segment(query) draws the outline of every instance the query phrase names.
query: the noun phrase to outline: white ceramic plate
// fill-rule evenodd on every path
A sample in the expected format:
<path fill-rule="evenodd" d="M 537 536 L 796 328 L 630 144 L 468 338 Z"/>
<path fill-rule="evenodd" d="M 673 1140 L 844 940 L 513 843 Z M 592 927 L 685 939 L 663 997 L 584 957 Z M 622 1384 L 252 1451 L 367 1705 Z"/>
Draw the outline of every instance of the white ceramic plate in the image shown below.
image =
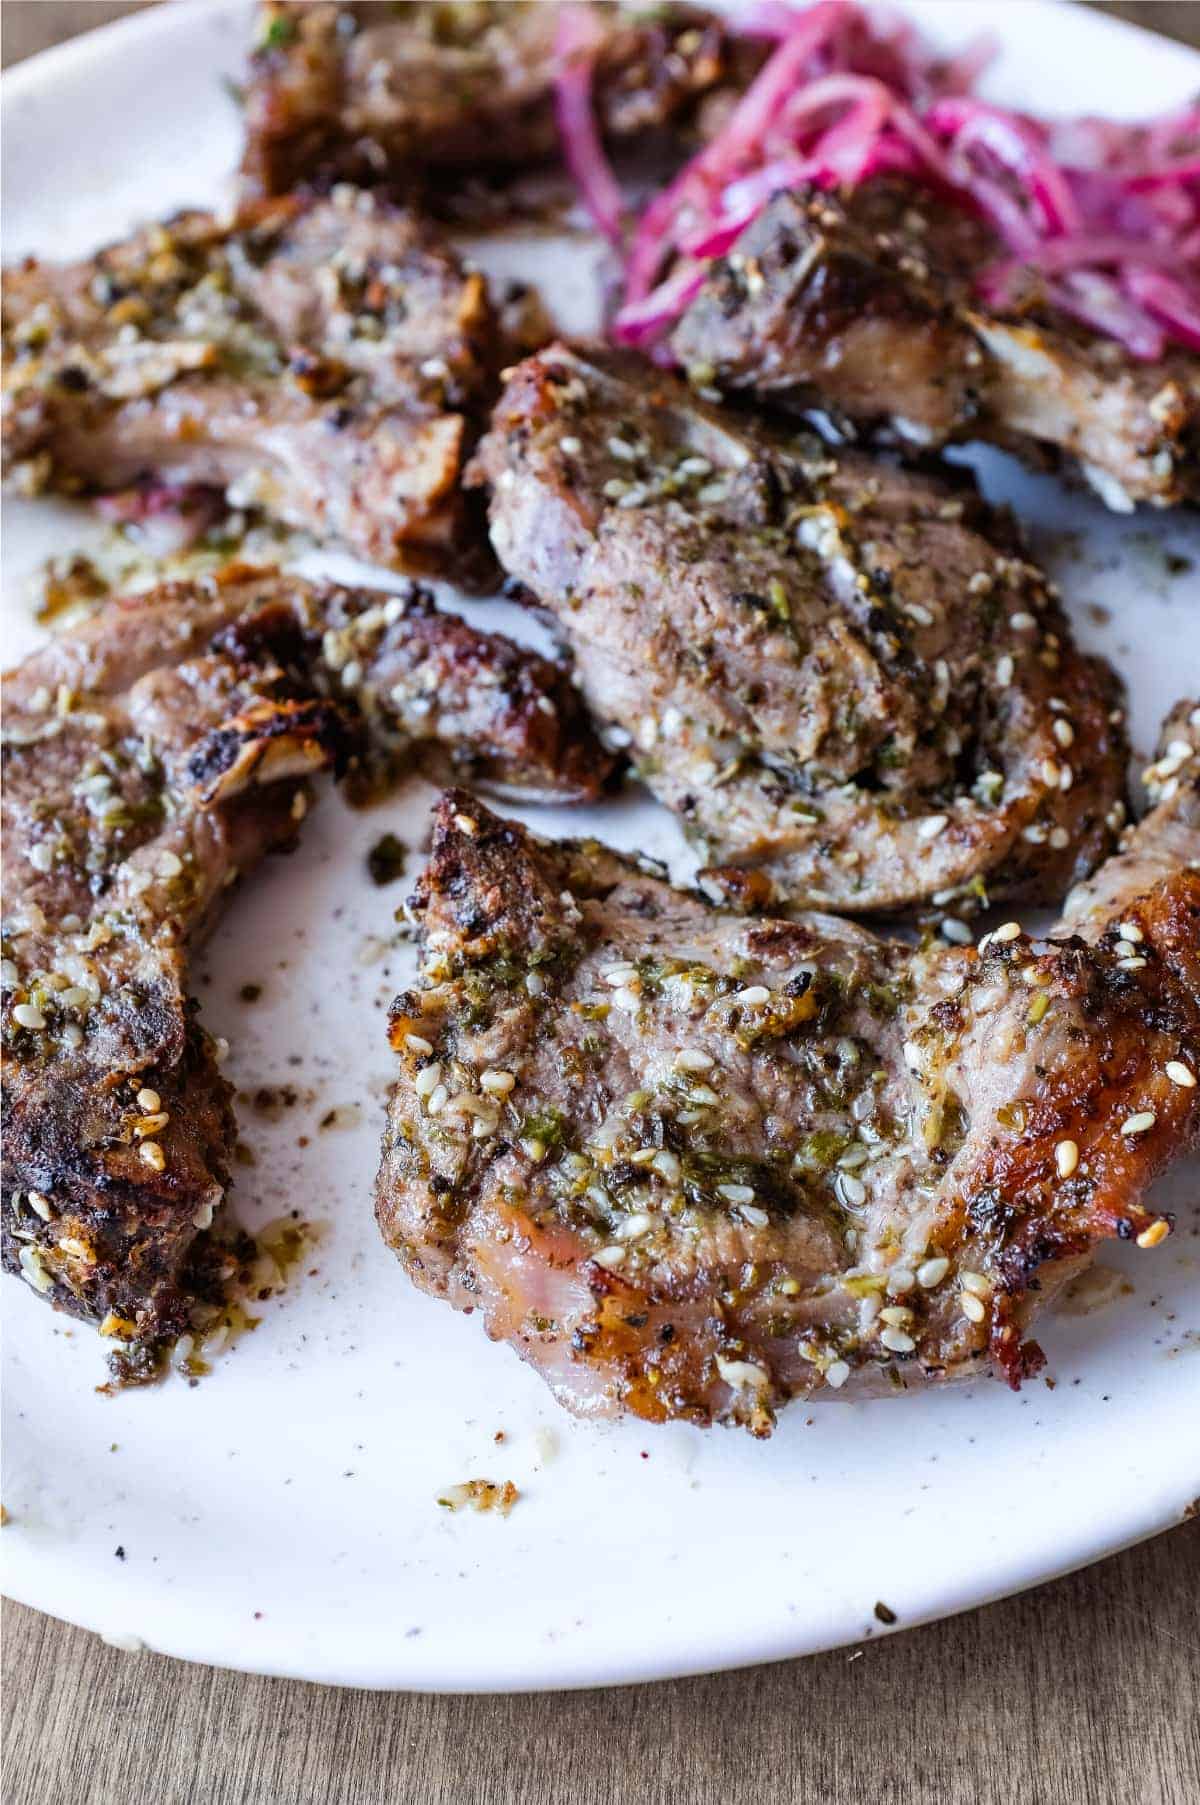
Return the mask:
<path fill-rule="evenodd" d="M 766 1445 L 731 1432 L 579 1425 L 558 1411 L 534 1374 L 468 1320 L 414 1292 L 375 1236 L 370 1197 L 389 1069 L 383 1013 L 412 956 L 399 946 L 365 964 L 371 937 L 389 938 L 399 889 L 374 890 L 364 878 L 363 852 L 386 826 L 419 845 L 431 792 L 418 785 L 390 806 L 359 817 L 328 797 L 299 856 L 275 863 L 236 904 L 202 965 L 204 1021 L 229 1038 L 239 1086 L 296 1084 L 302 1100 L 276 1124 L 243 1112 L 258 1164 L 238 1173 L 235 1208 L 253 1226 L 296 1206 L 328 1229 L 310 1264 L 207 1380 L 106 1398 L 99 1340 L 6 1280 L 6 1588 L 16 1598 L 124 1641 L 231 1667 L 355 1685 L 464 1690 L 580 1686 L 679 1674 L 809 1652 L 880 1631 L 873 1607 L 882 1600 L 903 1626 L 974 1605 L 1084 1563 L 1174 1523 L 1200 1489 L 1200 1325 L 1195 1164 L 1174 1174 L 1157 1199 L 1180 1213 L 1180 1232 L 1152 1255 L 1115 1247 L 1102 1260 L 1126 1281 L 1104 1308 L 1058 1315 L 1041 1327 L 1055 1389 L 1036 1381 L 1017 1396 L 992 1383 L 886 1401 L 791 1407 Z M 6 253 L 76 254 L 173 204 L 217 199 L 238 151 L 239 123 L 220 77 L 238 74 L 247 23 L 242 4 L 181 1 L 52 51 L 5 78 Z M 1016 500 L 1065 589 L 1082 640 L 1109 652 L 1131 683 L 1136 743 L 1146 752 L 1165 706 L 1200 681 L 1200 580 L 1167 574 L 1167 550 L 1200 559 L 1196 521 L 1122 520 L 990 457 L 986 485 Z M 913 9 L 934 35 L 955 44 L 986 23 L 1007 41 L 994 91 L 1035 107 L 1135 115 L 1183 101 L 1200 82 L 1200 58 L 1102 17 L 1033 0 L 985 7 L 942 2 Z M 95 532 L 83 511 L 47 503 L 7 511 L 6 660 L 32 642 L 25 581 L 40 559 Z M 533 824 L 682 856 L 673 824 L 649 803 L 633 801 L 587 811 L 531 811 Z M 439 1510 L 435 1496 L 450 1483 L 477 1476 L 515 1480 L 523 1496 L 509 1519 Z M 556 303 L 586 315 L 592 261 L 540 250 Z M 509 243 L 480 258 L 530 272 L 531 248 Z M 319 1117 L 353 1103 L 358 1124 L 322 1131 Z M 254 1008 L 236 994 L 251 979 L 266 987 Z"/>

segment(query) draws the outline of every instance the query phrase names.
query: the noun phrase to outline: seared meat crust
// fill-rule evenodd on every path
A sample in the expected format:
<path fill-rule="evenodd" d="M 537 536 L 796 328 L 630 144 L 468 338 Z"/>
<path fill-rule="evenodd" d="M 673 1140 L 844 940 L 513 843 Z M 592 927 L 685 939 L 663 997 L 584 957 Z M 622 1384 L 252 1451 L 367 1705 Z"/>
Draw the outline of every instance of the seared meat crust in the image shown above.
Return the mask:
<path fill-rule="evenodd" d="M 1182 349 L 1151 365 L 1046 306 L 1032 274 L 1010 310 L 992 312 L 972 293 L 975 274 L 1004 255 L 985 226 L 918 188 L 880 180 L 843 197 L 814 189 L 779 194 L 743 233 L 730 255 L 718 263 L 672 337 L 673 350 L 698 381 L 794 404 L 822 406 L 851 426 L 886 430 L 923 448 L 973 438 L 993 441 L 1042 462 L 1048 457 L 1077 464 L 1108 505 L 1124 510 L 1140 502 L 1161 506 L 1200 500 L 1200 360 Z"/>
<path fill-rule="evenodd" d="M 144 481 L 202 485 L 384 565 L 422 564 L 448 555 L 462 536 L 460 465 L 496 367 L 494 323 L 482 277 L 465 270 L 412 216 L 371 195 L 343 189 L 326 201 L 287 200 L 246 210 L 231 227 L 198 212 L 149 228 L 77 264 L 57 267 L 32 260 L 6 273 L 4 315 L 5 378 L 3 444 L 6 480 L 25 491 L 114 489 Z"/>
<path fill-rule="evenodd" d="M 416 3 L 400 7 L 270 0 L 262 7 L 246 97 L 247 140 L 242 171 L 246 191 L 260 196 L 283 193 L 302 181 L 397 179 L 424 170 L 518 165 L 550 158 L 559 151 L 553 97 L 559 7 L 548 0 L 511 0 L 462 6 Z M 609 139 L 626 140 L 680 119 L 728 73 L 733 48 L 721 22 L 699 8 L 677 5 L 625 9 L 607 4 L 591 8 L 599 39 L 595 86 L 600 125 Z"/>
<path fill-rule="evenodd" d="M 985 894 L 1055 901 L 1105 855 L 1122 820 L 1126 744 L 1117 682 L 1106 665 L 1078 654 L 1053 589 L 1023 556 L 1008 524 L 965 486 L 827 449 L 810 436 L 774 434 L 739 415 L 694 401 L 676 380 L 610 355 L 554 346 L 513 370 L 467 478 L 489 484 L 491 537 L 501 564 L 549 611 L 574 654 L 582 693 L 593 715 L 633 747 L 635 769 L 656 796 L 680 814 L 726 891 L 759 908 L 774 901 L 858 911 L 905 908 L 936 896 L 939 906 L 972 907 Z"/>
<path fill-rule="evenodd" d="M 293 845 L 306 809 L 306 775 L 359 757 L 372 769 L 408 762 L 562 797 L 593 796 L 609 761 L 579 728 L 578 704 L 561 668 L 439 613 L 419 590 L 393 597 L 236 568 L 221 580 L 175 584 L 108 604 L 81 627 L 35 654 L 5 680 L 3 1033 L 5 1107 L 3 1261 L 53 1302 L 148 1350 L 186 1326 L 198 1244 L 224 1194 L 234 1130 L 229 1093 L 188 994 L 188 957 L 233 883 L 268 852 Z"/>
<path fill-rule="evenodd" d="M 592 842 L 546 845 L 455 791 L 438 805 L 432 856 L 412 903 L 423 936 L 423 977 L 394 1003 L 389 1032 L 400 1063 L 377 1188 L 379 1227 L 415 1284 L 470 1312 L 538 1369 L 564 1405 L 582 1414 L 735 1422 L 765 1435 L 785 1400 L 847 1385 L 886 1390 L 994 1370 L 1016 1385 L 1043 1357 L 1026 1335 L 1032 1314 L 1112 1235 L 1156 1246 L 1171 1226 L 1141 1202 L 1154 1173 L 1200 1130 L 1200 829 L 1192 816 L 1187 862 L 1156 873 L 1150 889 L 1117 885 L 1081 936 L 1034 943 L 1012 923 L 975 948 L 913 950 L 830 917 L 745 921 Z M 1148 855 L 1165 821 L 1158 810 L 1133 836 Z"/>

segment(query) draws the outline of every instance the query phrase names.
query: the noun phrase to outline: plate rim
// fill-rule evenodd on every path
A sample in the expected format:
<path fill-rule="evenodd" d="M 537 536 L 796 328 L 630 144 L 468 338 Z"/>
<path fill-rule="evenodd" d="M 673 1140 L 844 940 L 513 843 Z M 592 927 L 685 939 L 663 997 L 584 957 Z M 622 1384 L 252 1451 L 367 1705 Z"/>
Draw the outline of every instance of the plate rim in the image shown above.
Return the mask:
<path fill-rule="evenodd" d="M 383 1673 L 373 1680 L 358 1673 L 339 1678 L 337 1658 L 318 1668 L 301 1654 L 295 1662 L 262 1656 L 243 1661 L 200 1647 L 184 1653 L 168 1634 L 161 1647 L 142 1637 L 142 1646 L 173 1658 L 234 1671 L 365 1690 L 487 1695 L 604 1688 L 727 1671 L 819 1653 L 864 1640 L 863 1632 L 847 1634 L 844 1626 L 799 1636 L 785 1625 L 770 1633 L 750 1625 L 727 1656 L 684 1655 L 680 1630 L 660 1642 L 656 1655 L 627 1659 L 618 1672 L 611 1658 L 600 1671 L 586 1672 L 586 1663 L 538 1651 L 526 1674 L 514 1683 L 498 1683 L 494 1677 L 433 1670 Z M 2 74 L 0 90 L 8 103 L 47 93 L 55 84 L 115 54 L 124 46 L 168 39 L 177 26 L 206 15 L 250 10 L 249 0 L 165 0 L 164 4 L 98 25 L 27 58 Z M 866 1631 L 872 1641 L 985 1607 L 1034 1587 L 1051 1583 L 1182 1524 L 1186 1504 L 1157 1509 L 1135 1528 L 1130 1520 L 1138 1513 L 1130 1500 L 1119 1538 L 1088 1536 L 1060 1560 L 1022 1577 L 1008 1571 L 995 1587 L 964 1586 L 961 1577 L 943 1593 L 927 1586 L 929 1604 L 891 1629 L 880 1625 Z M 1128 41 L 1129 32 L 1200 74 L 1200 52 L 1129 20 L 1070 6 L 1071 0 L 1023 0 L 1021 33 L 1036 29 L 1036 15 L 1078 11 L 1086 33 Z M 38 1597 L 40 1562 L 36 1557 L 15 1577 L 6 1557 L 3 1593 L 15 1602 L 57 1617 Z M 105 1628 L 94 1610 L 81 1609 L 79 1614 L 59 1619 L 107 1638 Z M 210 1619 L 197 1626 L 203 1643 Z"/>

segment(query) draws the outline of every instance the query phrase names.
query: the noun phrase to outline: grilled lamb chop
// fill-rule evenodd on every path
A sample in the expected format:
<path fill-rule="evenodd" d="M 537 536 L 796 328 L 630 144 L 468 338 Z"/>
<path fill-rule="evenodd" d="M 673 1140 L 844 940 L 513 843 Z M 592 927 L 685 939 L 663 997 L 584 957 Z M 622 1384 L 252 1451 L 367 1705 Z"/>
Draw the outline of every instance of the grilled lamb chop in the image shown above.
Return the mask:
<path fill-rule="evenodd" d="M 224 1193 L 234 1132 L 230 1095 L 188 995 L 189 952 L 237 878 L 268 852 L 293 844 L 306 810 L 306 775 L 334 761 L 344 764 L 365 733 L 377 761 L 408 757 L 561 796 L 592 795 L 604 754 L 574 734 L 579 708 L 560 669 L 434 610 L 420 592 L 395 598 L 240 569 L 221 580 L 175 585 L 108 604 L 75 631 L 40 650 L 5 680 L 3 839 L 6 887 L 2 977 L 5 1109 L 3 1259 L 41 1294 L 135 1346 L 142 1370 L 152 1370 L 160 1344 L 182 1330 L 211 1253 L 203 1236 Z"/>
<path fill-rule="evenodd" d="M 991 311 L 972 292 L 974 276 L 1004 254 L 984 224 L 917 188 L 881 180 L 840 196 L 813 189 L 778 194 L 718 264 L 672 336 L 672 350 L 698 381 L 794 404 L 821 406 L 852 427 L 889 428 L 893 436 L 926 447 L 967 439 L 986 439 L 1035 458 L 1074 461 L 1108 506 L 1124 511 L 1141 502 L 1163 507 L 1200 499 L 1200 359 L 1182 349 L 1156 363 L 1138 362 L 1111 340 L 1047 307 L 1032 273 L 1010 309 Z"/>
<path fill-rule="evenodd" d="M 752 921 L 718 911 L 593 842 L 545 845 L 456 791 L 439 803 L 432 858 L 412 902 L 425 942 L 422 981 L 394 1002 L 390 1034 L 400 1062 L 376 1195 L 380 1228 L 416 1284 L 470 1312 L 538 1369 L 562 1404 L 583 1415 L 736 1422 L 765 1435 L 784 1401 L 829 1389 L 903 1390 L 912 1382 L 997 1372 L 1015 1386 L 1043 1360 L 1026 1336 L 1032 1314 L 1113 1235 L 1153 1248 L 1171 1228 L 1141 1200 L 1152 1177 L 1200 1128 L 1200 820 L 1193 776 L 1189 802 L 1163 803 L 1138 831 L 1083 936 L 1034 942 L 1010 922 L 972 949 L 900 946 L 828 916 Z"/>
<path fill-rule="evenodd" d="M 594 716 L 634 743 L 634 768 L 657 797 L 678 812 L 705 856 L 723 862 L 712 878 L 756 907 L 784 901 L 857 912 L 906 907 L 930 898 L 968 908 L 986 894 L 1053 901 L 1104 856 L 1123 817 L 1125 741 L 1117 684 L 1107 666 L 1078 654 L 1050 584 L 1022 556 L 1008 525 L 967 488 L 825 448 L 811 437 L 772 435 L 735 414 L 696 403 L 675 380 L 605 354 L 589 355 L 554 346 L 513 371 L 467 478 L 491 485 L 491 539 L 502 564 L 550 612 L 574 652 L 581 691 Z"/>
<path fill-rule="evenodd" d="M 559 150 L 553 98 L 560 7 L 544 0 L 384 6 L 270 0 L 262 9 L 246 95 L 247 142 L 241 171 L 248 193 L 280 194 L 302 181 L 395 179 L 423 169 L 519 165 L 552 157 Z M 728 75 L 733 49 L 724 25 L 707 12 L 686 5 L 623 8 L 608 4 L 589 8 L 597 42 L 595 87 L 600 125 L 610 140 L 631 140 L 656 127 L 676 122 Z"/>
<path fill-rule="evenodd" d="M 4 302 L 5 385 L 3 443 L 6 478 L 23 489 L 110 490 L 142 482 L 205 486 L 381 564 L 423 563 L 451 552 L 460 537 L 462 510 L 458 478 L 473 413 L 482 403 L 495 366 L 494 325 L 482 276 L 468 272 L 412 217 L 370 194 L 343 189 L 324 202 L 289 200 L 249 209 L 230 227 L 203 213 L 187 213 L 73 265 L 57 267 L 31 260 L 7 272 Z"/>

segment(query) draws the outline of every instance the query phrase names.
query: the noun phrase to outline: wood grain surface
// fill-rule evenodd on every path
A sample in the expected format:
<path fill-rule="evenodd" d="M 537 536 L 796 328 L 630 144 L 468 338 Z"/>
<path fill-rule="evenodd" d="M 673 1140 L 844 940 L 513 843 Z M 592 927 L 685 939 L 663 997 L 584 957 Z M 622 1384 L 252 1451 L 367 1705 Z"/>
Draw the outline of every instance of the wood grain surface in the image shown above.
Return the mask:
<path fill-rule="evenodd" d="M 10 1604 L 3 1611 L 4 1805 L 269 1805 L 624 1805 L 924 1805 L 1197 1805 L 1200 1789 L 1200 1520 L 1074 1576 L 969 1615 L 832 1654 L 721 1676 L 613 1691 L 530 1697 L 458 1698 L 349 1692 L 242 1676 L 108 1648 L 93 1636 Z M 3 57 L 7 63 L 134 8 L 107 0 L 2 0 Z M 1200 0 L 1107 8 L 1200 44 Z"/>

